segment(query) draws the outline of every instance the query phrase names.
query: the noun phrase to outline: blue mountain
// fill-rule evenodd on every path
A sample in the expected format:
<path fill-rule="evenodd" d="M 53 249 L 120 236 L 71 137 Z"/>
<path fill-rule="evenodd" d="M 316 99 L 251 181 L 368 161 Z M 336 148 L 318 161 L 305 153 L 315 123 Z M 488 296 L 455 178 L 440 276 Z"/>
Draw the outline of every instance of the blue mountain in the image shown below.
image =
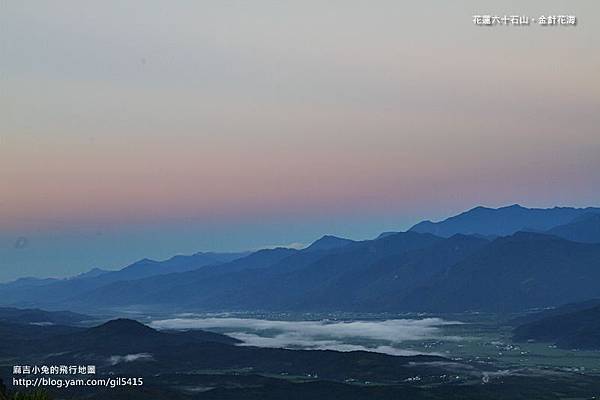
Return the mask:
<path fill-rule="evenodd" d="M 305 250 L 310 251 L 315 251 L 330 250 L 343 247 L 350 244 L 355 242 L 352 240 L 338 237 L 330 235 L 325 235 L 308 246 Z"/>
<path fill-rule="evenodd" d="M 587 213 L 577 218 L 573 221 L 569 223 L 555 227 L 547 231 L 547 233 L 562 237 L 574 241 L 590 243 L 600 243 L 600 213 Z"/>
<path fill-rule="evenodd" d="M 407 232 L 388 232 L 373 240 L 357 241 L 326 235 L 303 250 L 281 248 L 260 250 L 250 254 L 199 253 L 191 256 L 177 256 L 165 261 L 142 260 L 118 271 L 93 273 L 78 278 L 62 280 L 23 280 L 0 286 L 1 304 L 54 309 L 102 310 L 133 306 L 159 310 L 202 311 L 249 311 L 258 310 L 402 312 L 418 311 L 449 312 L 471 310 L 512 312 L 530 308 L 553 306 L 600 296 L 600 243 L 594 243 L 598 225 L 598 214 L 592 208 L 582 209 L 571 208 L 529 209 L 516 205 L 497 209 L 479 207 L 438 223 L 420 223 Z M 428 227 L 440 235 L 417 231 Z M 510 232 L 517 227 L 525 227 L 525 231 Z"/>
<path fill-rule="evenodd" d="M 600 213 L 600 208 L 585 208 L 557 207 L 545 209 L 533 208 L 526 208 L 516 204 L 515 205 L 499 208 L 478 207 L 439 222 L 423 221 L 410 228 L 411 232 L 430 233 L 438 236 L 449 237 L 455 234 L 476 234 L 488 236 L 502 236 L 511 235 L 519 231 L 527 230 L 536 231 L 546 231 L 560 225 L 568 224 L 577 218 L 590 213 Z"/>
<path fill-rule="evenodd" d="M 480 311 L 509 312 L 552 306 L 600 297 L 600 244 L 592 244 L 569 241 L 555 236 L 530 232 L 518 232 L 512 236 L 498 238 L 444 271 L 422 287 L 414 289 L 412 294 L 405 299 L 404 306 L 412 310 L 450 312 L 471 310 Z"/>
<path fill-rule="evenodd" d="M 46 279 L 26 278 L 3 284 L 0 284 L 0 298 L 3 305 L 17 305 L 21 307 L 36 307 L 42 305 L 55 309 L 65 308 L 60 304 L 68 304 L 68 299 L 74 296 L 86 293 L 95 289 L 115 282 L 130 281 L 166 274 L 189 271 L 207 267 L 220 265 L 248 255 L 248 253 L 209 253 L 197 253 L 189 256 L 181 255 L 175 256 L 163 261 L 144 259 L 129 265 L 117 271 L 109 271 L 94 269 L 88 272 L 71 278 L 61 279 Z"/>

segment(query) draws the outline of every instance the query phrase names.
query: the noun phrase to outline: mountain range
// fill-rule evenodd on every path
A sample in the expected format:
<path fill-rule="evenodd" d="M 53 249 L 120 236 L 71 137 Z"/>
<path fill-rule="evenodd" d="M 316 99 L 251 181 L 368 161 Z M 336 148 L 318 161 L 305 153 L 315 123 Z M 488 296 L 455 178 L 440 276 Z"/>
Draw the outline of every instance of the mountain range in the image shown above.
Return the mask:
<path fill-rule="evenodd" d="M 519 231 L 529 231 L 544 232 L 562 225 L 569 224 L 586 215 L 600 214 L 600 208 L 590 207 L 586 208 L 556 207 L 547 209 L 527 208 L 516 204 L 495 209 L 480 206 L 455 216 L 451 217 L 439 222 L 423 221 L 413 226 L 410 230 L 421 233 L 429 233 L 444 237 L 449 237 L 457 233 L 490 236 L 504 236 L 513 234 Z"/>
<path fill-rule="evenodd" d="M 589 299 L 600 295 L 600 286 L 596 284 L 600 279 L 600 244 L 593 244 L 573 242 L 554 236 L 528 232 L 518 232 L 513 235 L 493 240 L 481 250 L 456 263 L 442 274 L 435 277 L 427 286 L 412 293 L 405 303 L 407 307 L 421 310 L 453 312 L 471 310 L 482 310 L 500 312 L 509 312 L 532 308 L 558 305 L 570 302 Z"/>
<path fill-rule="evenodd" d="M 20 280 L 0 286 L 0 303 L 6 305 L 33 306 L 55 309 L 106 310 L 133 307 L 161 310 L 202 311 L 260 310 L 403 312 L 415 311 L 452 312 L 468 310 L 506 312 L 558 305 L 600 296 L 600 209 L 558 207 L 550 209 L 530 209 L 516 205 L 497 209 L 478 207 L 440 222 L 422 222 L 405 232 L 387 232 L 372 240 L 357 241 L 326 235 L 303 250 L 281 248 L 260 250 L 252 253 L 200 253 L 190 256 L 177 256 L 165 261 L 142 260 L 117 271 L 96 271 L 70 279 L 54 280 Z"/>
<path fill-rule="evenodd" d="M 144 259 L 136 262 L 116 271 L 109 271 L 95 268 L 86 273 L 80 274 L 71 278 L 61 279 L 48 278 L 44 279 L 28 278 L 22 278 L 12 282 L 0 284 L 1 304 L 16 304 L 27 307 L 50 303 L 59 303 L 75 295 L 84 293 L 114 282 L 118 282 L 141 279 L 148 277 L 193 270 L 205 267 L 226 263 L 249 254 L 249 252 L 237 253 L 222 253 L 202 252 L 187 256 L 178 255 L 163 261 Z"/>

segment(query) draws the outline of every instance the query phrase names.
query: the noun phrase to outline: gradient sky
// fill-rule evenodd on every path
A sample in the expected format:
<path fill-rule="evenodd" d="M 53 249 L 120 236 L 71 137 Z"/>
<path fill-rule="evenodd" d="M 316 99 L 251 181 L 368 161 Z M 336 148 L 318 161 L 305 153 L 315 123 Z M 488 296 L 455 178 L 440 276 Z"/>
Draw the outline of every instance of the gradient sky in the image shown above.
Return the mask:
<path fill-rule="evenodd" d="M 367 239 L 382 231 L 403 229 L 423 218 L 436 219 L 480 204 L 494 206 L 518 203 L 529 206 L 600 205 L 600 4 L 596 1 L 412 1 L 126 1 L 47 1 L 3 0 L 0 9 L 0 281 L 23 276 L 68 276 L 94 267 L 115 268 L 144 257 L 158 258 L 204 250 L 238 250 L 278 244 L 307 243 L 326 233 Z M 580 23 L 575 27 L 475 27 L 472 14 L 574 14 Z"/>

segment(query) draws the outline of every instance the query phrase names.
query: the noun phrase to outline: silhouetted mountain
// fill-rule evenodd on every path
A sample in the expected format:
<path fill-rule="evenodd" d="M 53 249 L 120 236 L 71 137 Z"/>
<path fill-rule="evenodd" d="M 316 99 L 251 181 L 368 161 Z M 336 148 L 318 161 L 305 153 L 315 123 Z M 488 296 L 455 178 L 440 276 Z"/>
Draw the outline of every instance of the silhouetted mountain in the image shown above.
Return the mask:
<path fill-rule="evenodd" d="M 351 309 L 360 309 L 363 298 L 359 290 L 380 276 L 371 272 L 376 263 L 387 258 L 401 257 L 408 253 L 429 247 L 443 239 L 431 235 L 408 232 L 389 236 L 382 239 L 357 242 L 330 252 L 314 260 L 310 260 L 300 267 L 291 270 L 285 265 L 278 265 L 271 269 L 265 280 L 259 279 L 245 291 L 236 293 L 234 299 L 237 304 L 253 304 L 257 307 L 282 310 L 288 309 L 321 311 L 326 310 Z M 290 263 L 294 259 L 286 259 L 284 263 Z"/>
<path fill-rule="evenodd" d="M 416 232 L 429 233 L 444 237 L 448 237 L 458 233 L 488 235 L 506 236 L 522 230 L 545 231 L 557 226 L 569 223 L 576 218 L 588 213 L 600 213 L 600 208 L 582 208 L 558 207 L 547 209 L 526 208 L 519 205 L 513 205 L 496 209 L 483 207 L 477 207 L 468 211 L 439 222 L 424 221 L 417 224 L 409 230 Z"/>
<path fill-rule="evenodd" d="M 488 241 L 470 236 L 458 235 L 448 239 L 441 239 L 434 236 L 423 235 L 412 237 L 413 233 L 402 233 L 385 237 L 383 241 L 396 242 L 397 248 L 382 248 L 381 253 L 365 247 L 361 250 L 338 255 L 334 262 L 331 257 L 320 261 L 285 278 L 285 283 L 278 283 L 286 297 L 295 292 L 296 294 L 292 301 L 288 298 L 288 307 L 304 310 L 395 311 L 399 309 L 403 299 L 412 289 L 425 284 L 436 274 L 484 246 Z"/>
<path fill-rule="evenodd" d="M 66 352 L 74 353 L 81 352 L 90 352 L 98 355 L 129 354 L 151 352 L 163 349 L 204 343 L 237 344 L 241 341 L 225 335 L 199 330 L 191 332 L 183 331 L 158 331 L 136 321 L 128 319 L 116 319 L 92 328 L 81 328 L 66 326 L 35 326 L 0 322 L 0 338 L 4 344 L 0 348 L 0 354 L 24 356 L 34 354 L 46 354 Z"/>
<path fill-rule="evenodd" d="M 253 277 L 260 281 L 264 280 L 263 275 L 265 270 L 273 268 L 279 263 L 296 255 L 309 259 L 317 257 L 320 252 L 303 252 L 298 250 L 286 248 L 277 248 L 258 251 L 240 259 L 227 263 L 215 266 L 211 266 L 188 272 L 163 275 L 132 281 L 120 281 L 105 285 L 69 298 L 69 303 L 74 307 L 83 308 L 101 306 L 114 306 L 126 304 L 149 305 L 160 308 L 178 306 L 190 305 L 213 296 L 228 297 L 234 298 L 238 293 L 243 292 L 247 277 Z"/>
<path fill-rule="evenodd" d="M 205 270 L 202 273 L 208 272 L 212 274 L 215 273 L 219 274 L 245 270 L 258 269 L 262 269 L 267 268 L 295 254 L 299 253 L 299 250 L 288 248 L 281 247 L 273 249 L 266 249 L 257 251 L 246 256 L 235 260 L 215 268 Z"/>
<path fill-rule="evenodd" d="M 523 232 L 489 241 L 471 235 L 455 235 L 446 239 L 429 234 L 406 232 L 387 236 L 381 239 L 351 243 L 341 247 L 322 251 L 307 251 L 288 249 L 263 250 L 232 262 L 182 273 L 168 274 L 136 280 L 115 282 L 75 293 L 62 303 L 80 309 L 132 306 L 166 310 L 266 310 L 331 311 L 339 310 L 358 311 L 428 311 L 437 312 L 470 310 L 515 311 L 538 307 L 545 307 L 600 296 L 600 287 L 594 283 L 600 278 L 600 245 L 572 242 L 551 235 Z"/>
<path fill-rule="evenodd" d="M 216 265 L 232 261 L 248 255 L 248 253 L 206 253 L 200 252 L 190 256 L 178 255 L 164 261 L 157 261 L 148 259 L 144 259 L 139 261 L 111 274 L 111 280 L 115 281 L 139 279 L 151 276 L 167 274 L 168 273 L 184 272 L 210 265 Z"/>
<path fill-rule="evenodd" d="M 600 306 L 596 306 L 591 308 L 550 316 L 517 327 L 514 332 L 514 340 L 519 341 L 527 341 L 531 340 L 543 342 L 550 342 L 555 344 L 559 347 L 573 349 L 587 349 L 600 350 Z"/>
<path fill-rule="evenodd" d="M 304 250 L 309 251 L 314 251 L 329 250 L 338 248 L 343 247 L 351 243 L 355 242 L 352 240 L 329 235 L 325 235 L 313 243 Z"/>
<path fill-rule="evenodd" d="M 109 307 L 129 305 L 143 305 L 159 307 L 175 307 L 183 309 L 226 310 L 249 310 L 256 309 L 289 310 L 392 310 L 411 289 L 426 282 L 435 274 L 477 250 L 489 242 L 483 239 L 462 235 L 444 239 L 428 234 L 408 232 L 388 236 L 382 239 L 352 243 L 323 253 L 315 251 L 268 250 L 218 267 L 127 282 L 118 282 L 71 299 L 71 304 L 78 304 L 81 308 L 98 306 Z"/>
<path fill-rule="evenodd" d="M 557 226 L 549 230 L 548 233 L 574 241 L 592 243 L 600 243 L 600 214 L 588 213 L 577 218 L 568 224 Z"/>
<path fill-rule="evenodd" d="M 414 290 L 404 303 L 407 308 L 415 310 L 458 311 L 470 310 L 511 311 L 556 305 L 592 298 L 600 296 L 600 244 L 588 244 L 569 241 L 553 236 L 527 232 L 520 232 L 508 237 L 498 238 L 477 252 L 454 265 L 434 278 L 429 286 Z"/>
<path fill-rule="evenodd" d="M 491 240 L 485 238 L 488 233 L 509 231 L 520 224 L 536 229 L 582 214 L 570 222 L 554 229 L 574 235 L 596 225 L 596 216 L 589 213 L 589 209 L 557 208 L 542 210 L 512 206 L 494 210 L 480 207 L 434 225 L 444 235 L 457 228 L 480 231 L 472 235 L 456 234 L 446 237 L 416 232 L 416 228 L 407 232 L 383 234 L 376 240 L 356 241 L 330 236 L 323 237 L 304 250 L 281 248 L 262 250 L 244 256 L 201 253 L 191 256 L 177 256 L 165 261 L 142 260 L 119 271 L 102 273 L 95 277 L 39 282 L 0 285 L 0 302 L 22 306 L 80 310 L 101 309 L 127 306 L 161 310 L 247 311 L 258 310 L 337 311 L 462 311 L 466 310 L 519 311 L 530 308 L 552 306 L 599 296 L 600 290 L 592 283 L 600 277 L 599 244 L 579 243 L 543 233 L 521 232 Z"/>
<path fill-rule="evenodd" d="M 225 335 L 198 330 L 192 335 L 185 332 L 171 331 L 158 331 L 134 320 L 128 319 L 115 319 L 107 322 L 99 326 L 88 329 L 81 333 L 69 335 L 69 338 L 57 337 L 56 342 L 67 339 L 65 344 L 69 351 L 84 350 L 92 349 L 97 352 L 104 351 L 111 354 L 118 354 L 122 352 L 135 353 L 151 352 L 161 347 L 186 345 L 208 342 L 231 344 L 241 343 L 240 341 Z"/>
<path fill-rule="evenodd" d="M 102 336 L 129 336 L 133 337 L 138 336 L 138 337 L 151 336 L 160 336 L 159 332 L 135 320 L 123 318 L 107 321 L 105 323 L 87 330 L 88 335 L 98 338 Z"/>
<path fill-rule="evenodd" d="M 108 284 L 115 282 L 132 280 L 178 272 L 189 271 L 206 267 L 219 265 L 248 255 L 248 253 L 197 253 L 190 256 L 176 256 L 164 261 L 157 261 L 144 259 L 127 266 L 120 270 L 97 273 L 93 276 L 78 276 L 66 279 L 20 279 L 16 281 L 0 285 L 0 298 L 2 304 L 26 307 L 63 308 L 62 304 L 68 303 L 67 299 L 76 295 L 85 293 Z"/>

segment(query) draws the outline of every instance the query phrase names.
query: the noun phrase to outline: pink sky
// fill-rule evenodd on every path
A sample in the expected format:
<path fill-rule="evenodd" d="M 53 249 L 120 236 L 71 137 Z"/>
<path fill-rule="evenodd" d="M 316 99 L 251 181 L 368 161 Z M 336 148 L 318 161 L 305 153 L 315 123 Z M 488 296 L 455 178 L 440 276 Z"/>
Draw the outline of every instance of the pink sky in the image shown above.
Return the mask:
<path fill-rule="evenodd" d="M 319 222 L 302 230 L 303 238 L 315 236 L 324 226 L 339 227 L 339 234 L 360 236 L 425 218 L 436 218 L 480 204 L 493 206 L 517 203 L 533 206 L 598 205 L 600 201 L 600 41 L 600 30 L 592 19 L 600 10 L 597 2 L 536 1 L 499 7 L 499 2 L 469 1 L 436 6 L 384 1 L 376 7 L 366 1 L 281 3 L 269 1 L 247 2 L 99 2 L 91 5 L 72 0 L 59 7 L 25 1 L 7 1 L 0 18 L 5 33 L 1 58 L 4 79 L 0 96 L 0 233 L 8 237 L 59 225 L 62 233 L 89 225 L 167 224 L 187 218 L 218 224 L 255 226 L 254 232 L 266 244 L 294 238 L 279 237 L 266 228 L 269 224 Z M 574 14 L 580 19 L 576 27 L 474 27 L 470 16 L 484 12 L 535 15 L 543 13 Z M 363 228 L 368 216 L 385 223 Z"/>

